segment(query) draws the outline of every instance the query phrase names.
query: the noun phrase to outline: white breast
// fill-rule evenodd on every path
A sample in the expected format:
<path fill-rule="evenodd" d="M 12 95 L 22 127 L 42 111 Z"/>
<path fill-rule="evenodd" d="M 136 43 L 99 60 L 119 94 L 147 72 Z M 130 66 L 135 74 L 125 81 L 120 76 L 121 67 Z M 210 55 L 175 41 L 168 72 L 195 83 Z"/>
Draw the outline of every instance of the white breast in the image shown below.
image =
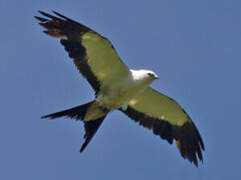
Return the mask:
<path fill-rule="evenodd" d="M 133 73 L 135 71 L 130 71 L 130 72 L 123 80 L 107 83 L 109 84 L 105 86 L 100 88 L 100 91 L 97 96 L 96 100 L 100 106 L 104 106 L 106 108 L 110 110 L 114 110 L 119 108 L 122 107 L 127 107 L 128 102 L 134 97 L 141 93 L 146 87 L 148 87 L 151 82 L 145 79 L 141 73 L 139 77 L 135 75 L 137 74 Z"/>

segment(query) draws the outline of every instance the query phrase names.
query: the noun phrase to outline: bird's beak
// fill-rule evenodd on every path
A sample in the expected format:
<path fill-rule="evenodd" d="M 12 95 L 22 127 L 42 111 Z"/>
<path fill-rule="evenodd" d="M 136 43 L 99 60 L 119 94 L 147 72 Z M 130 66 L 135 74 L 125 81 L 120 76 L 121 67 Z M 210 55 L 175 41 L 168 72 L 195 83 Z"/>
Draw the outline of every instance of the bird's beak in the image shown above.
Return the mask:
<path fill-rule="evenodd" d="M 157 76 L 155 76 L 155 79 L 159 79 L 159 77 Z"/>

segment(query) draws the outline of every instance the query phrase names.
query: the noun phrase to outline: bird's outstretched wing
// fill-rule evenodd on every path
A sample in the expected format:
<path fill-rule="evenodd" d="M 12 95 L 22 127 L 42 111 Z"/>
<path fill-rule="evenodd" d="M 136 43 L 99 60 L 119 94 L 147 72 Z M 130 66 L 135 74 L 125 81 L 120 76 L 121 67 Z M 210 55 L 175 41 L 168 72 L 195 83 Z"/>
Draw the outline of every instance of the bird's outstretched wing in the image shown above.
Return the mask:
<path fill-rule="evenodd" d="M 61 39 L 61 43 L 65 48 L 71 58 L 73 59 L 74 63 L 78 69 L 91 85 L 97 94 L 101 87 L 114 81 L 118 81 L 120 77 L 121 79 L 129 73 L 129 70 L 124 64 L 119 57 L 113 46 L 109 40 L 87 27 L 64 16 L 59 13 L 53 11 L 53 13 L 58 16 L 56 17 L 41 11 L 39 11 L 45 18 L 36 16 L 34 17 L 40 21 L 39 24 L 47 30 L 43 32 L 53 37 Z"/>
<path fill-rule="evenodd" d="M 158 135 L 162 138 L 167 140 L 168 142 L 172 144 L 174 138 L 178 148 L 183 158 L 187 158 L 191 162 L 193 162 L 197 167 L 198 163 L 197 157 L 198 155 L 199 160 L 203 161 L 202 152 L 200 151 L 204 150 L 204 145 L 201 137 L 196 127 L 188 115 L 178 103 L 172 99 L 160 93 L 149 87 L 144 91 L 144 92 L 129 102 L 128 107 L 126 110 L 119 109 L 127 115 L 132 119 L 137 122 L 141 125 L 153 131 L 154 134 Z"/>

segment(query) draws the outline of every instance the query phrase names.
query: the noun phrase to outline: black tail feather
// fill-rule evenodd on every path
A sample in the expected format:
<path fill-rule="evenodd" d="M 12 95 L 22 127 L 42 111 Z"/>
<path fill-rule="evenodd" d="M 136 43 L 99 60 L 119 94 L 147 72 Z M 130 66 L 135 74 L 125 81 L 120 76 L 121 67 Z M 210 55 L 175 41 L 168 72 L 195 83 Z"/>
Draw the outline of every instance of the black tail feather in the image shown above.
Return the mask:
<path fill-rule="evenodd" d="M 46 115 L 41 117 L 42 118 L 47 118 L 52 119 L 59 118 L 64 116 L 78 120 L 84 120 L 86 113 L 88 109 L 94 101 L 87 103 L 73 108 L 58 112 Z M 101 124 L 105 118 L 108 112 L 109 111 L 104 111 L 104 112 L 103 116 L 98 118 L 99 119 L 88 120 L 90 121 L 84 121 L 85 134 L 84 137 L 85 141 L 82 145 L 80 151 L 81 152 L 83 152 L 86 147 L 89 143 L 97 131 Z"/>
<path fill-rule="evenodd" d="M 70 118 L 73 118 L 77 120 L 83 120 L 87 111 L 88 107 L 90 106 L 93 101 L 79 106 L 77 106 L 73 108 L 58 112 L 46 115 L 41 117 L 42 118 L 46 118 L 53 119 L 61 117 L 66 116 Z"/>
<path fill-rule="evenodd" d="M 82 145 L 80 151 L 81 152 L 83 152 L 87 145 L 88 145 L 92 138 L 95 134 L 98 129 L 105 118 L 107 114 L 106 115 L 96 120 L 84 122 L 85 123 L 84 125 L 85 129 L 85 133 L 84 137 L 85 141 Z"/>

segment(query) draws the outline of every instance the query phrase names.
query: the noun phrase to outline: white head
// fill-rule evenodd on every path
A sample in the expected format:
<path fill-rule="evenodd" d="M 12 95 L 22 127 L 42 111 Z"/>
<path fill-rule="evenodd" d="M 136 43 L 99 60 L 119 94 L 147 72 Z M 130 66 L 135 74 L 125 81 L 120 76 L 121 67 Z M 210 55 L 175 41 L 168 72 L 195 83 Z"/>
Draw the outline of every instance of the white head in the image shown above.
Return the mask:
<path fill-rule="evenodd" d="M 130 70 L 132 74 L 134 80 L 141 81 L 146 81 L 150 83 L 156 79 L 158 79 L 159 78 L 156 73 L 150 70 L 146 70 L 142 69 L 140 70 Z"/>

